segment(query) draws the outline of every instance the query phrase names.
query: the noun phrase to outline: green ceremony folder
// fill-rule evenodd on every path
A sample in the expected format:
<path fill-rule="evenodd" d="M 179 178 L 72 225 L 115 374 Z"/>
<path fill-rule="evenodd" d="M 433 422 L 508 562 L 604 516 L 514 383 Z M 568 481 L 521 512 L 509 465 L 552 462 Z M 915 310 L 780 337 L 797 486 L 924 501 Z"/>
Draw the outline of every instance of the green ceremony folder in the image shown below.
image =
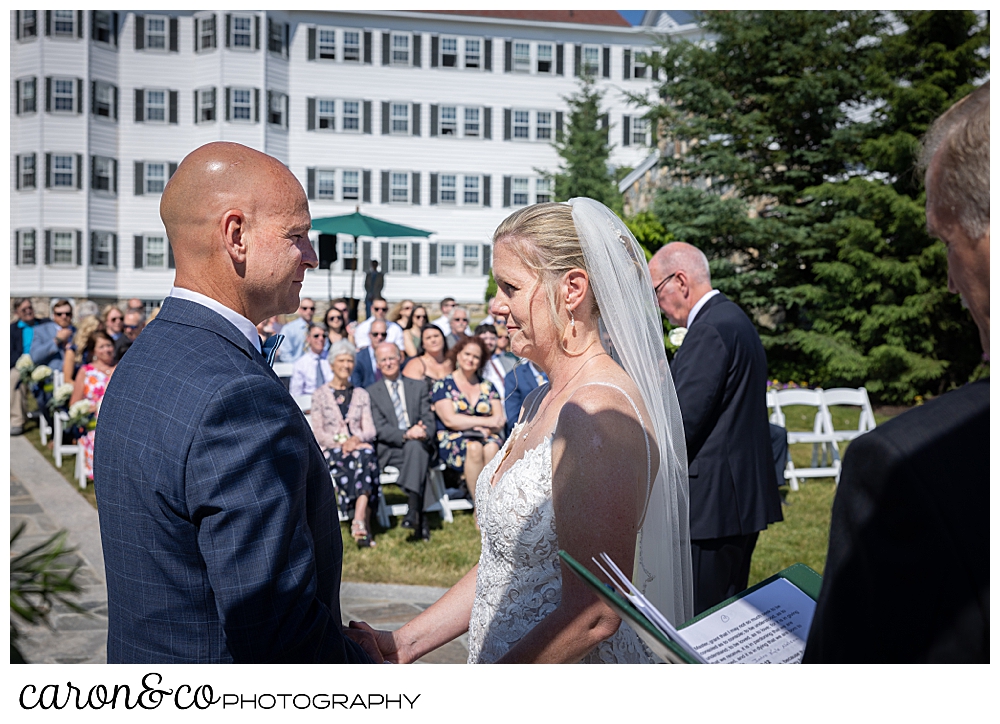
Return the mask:
<path fill-rule="evenodd" d="M 624 620 L 628 622 L 633 629 L 655 654 L 669 663 L 698 663 L 680 646 L 666 636 L 642 613 L 608 584 L 603 583 L 587 569 L 565 551 L 559 550 L 560 558 Z M 797 563 L 707 610 L 676 628 L 681 630 L 780 578 L 786 579 L 814 600 L 818 600 L 822 579 L 820 575 L 804 564 Z"/>

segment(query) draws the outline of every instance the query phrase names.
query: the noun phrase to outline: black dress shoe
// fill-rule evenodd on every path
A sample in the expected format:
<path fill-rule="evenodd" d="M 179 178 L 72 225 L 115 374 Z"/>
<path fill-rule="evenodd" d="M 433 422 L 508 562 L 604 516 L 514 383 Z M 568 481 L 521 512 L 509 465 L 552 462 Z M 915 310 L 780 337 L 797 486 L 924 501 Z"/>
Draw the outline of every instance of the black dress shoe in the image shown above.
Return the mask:
<path fill-rule="evenodd" d="M 400 525 L 401 528 L 409 530 L 416 530 L 418 526 L 417 525 L 416 521 L 408 518 L 404 518 Z"/>
<path fill-rule="evenodd" d="M 430 541 L 431 536 L 429 526 L 426 520 L 422 523 L 420 536 L 423 541 Z"/>

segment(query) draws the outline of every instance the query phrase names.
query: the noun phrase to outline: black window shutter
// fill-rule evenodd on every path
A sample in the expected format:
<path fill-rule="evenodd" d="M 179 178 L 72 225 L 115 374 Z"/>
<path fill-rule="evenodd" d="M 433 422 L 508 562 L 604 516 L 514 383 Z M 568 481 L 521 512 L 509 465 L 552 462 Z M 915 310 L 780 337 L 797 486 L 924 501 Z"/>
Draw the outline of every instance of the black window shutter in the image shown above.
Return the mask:
<path fill-rule="evenodd" d="M 198 97 L 199 93 L 198 90 L 194 90 L 193 93 L 194 124 L 199 123 L 199 101 Z"/>
<path fill-rule="evenodd" d="M 577 43 L 574 47 L 574 76 L 580 76 L 581 72 L 582 46 Z"/>
<path fill-rule="evenodd" d="M 91 155 L 90 160 L 90 187 L 93 189 L 96 185 L 95 181 L 96 177 L 96 156 Z"/>
<path fill-rule="evenodd" d="M 45 11 L 45 35 L 50 37 L 51 33 L 51 11 Z"/>
<path fill-rule="evenodd" d="M 21 262 L 20 250 L 21 232 L 17 231 L 15 234 L 15 264 L 19 265 L 23 262 Z M 18 24 L 19 26 L 19 19 Z"/>
<path fill-rule="evenodd" d="M 417 103 L 413 103 L 411 107 L 412 133 L 413 136 L 421 136 L 421 104 Z"/>
<path fill-rule="evenodd" d="M 312 61 L 316 59 L 317 31 L 315 27 L 310 27 L 308 31 L 307 56 L 307 60 Z"/>
<path fill-rule="evenodd" d="M 21 81 L 18 79 L 15 83 L 15 92 L 16 114 L 20 115 L 22 112 L 21 96 L 20 89 L 21 85 Z M 18 14 L 21 11 L 17 11 Z"/>
<path fill-rule="evenodd" d="M 365 64 L 372 64 L 372 35 L 371 31 L 364 31 L 364 41 L 363 58 Z"/>
<path fill-rule="evenodd" d="M 389 241 L 382 241 L 380 244 L 380 259 L 381 271 L 384 273 L 390 273 L 389 252 Z"/>
<path fill-rule="evenodd" d="M 428 270 L 429 275 L 437 275 L 437 243 L 432 242 L 428 244 L 429 251 Z"/>
<path fill-rule="evenodd" d="M 178 44 L 178 18 L 172 16 L 169 21 L 169 52 L 178 52 L 179 47 Z"/>
<path fill-rule="evenodd" d="M 307 130 L 315 130 L 316 99 L 311 97 L 307 99 Z"/>
<path fill-rule="evenodd" d="M 91 81 L 91 98 L 90 113 L 96 115 L 96 81 Z"/>
<path fill-rule="evenodd" d="M 82 39 L 83 37 L 84 11 L 78 9 L 76 18 L 77 24 L 77 37 Z"/>
<path fill-rule="evenodd" d="M 290 48 L 290 23 L 283 23 L 283 37 L 282 56 L 286 58 L 289 56 Z"/>
<path fill-rule="evenodd" d="M 491 179 L 491 175 L 485 175 L 482 177 L 483 187 L 483 207 L 491 207 L 491 190 L 492 186 Z"/>
<path fill-rule="evenodd" d="M 174 256 L 172 246 L 168 238 L 167 243 L 167 249 L 168 253 L 167 266 L 168 269 L 175 269 L 175 263 Z"/>
<path fill-rule="evenodd" d="M 169 91 L 169 124 L 178 124 L 178 91 Z"/>
<path fill-rule="evenodd" d="M 97 233 L 92 231 L 90 234 L 89 265 L 92 266 L 96 266 L 96 257 L 97 237 Z"/>
<path fill-rule="evenodd" d="M 411 197 L 411 203 L 415 205 L 420 205 L 420 194 L 421 176 L 420 172 L 412 172 Z"/>
<path fill-rule="evenodd" d="M 381 203 L 388 203 L 389 199 L 389 171 L 381 171 Z"/>
<path fill-rule="evenodd" d="M 366 134 L 372 134 L 371 115 L 372 115 L 371 110 L 372 110 L 371 101 L 367 100 L 363 102 L 363 132 Z"/>
<path fill-rule="evenodd" d="M 171 161 L 168 165 L 168 180 L 173 176 L 177 169 L 178 164 Z"/>
<path fill-rule="evenodd" d="M 361 268 L 365 273 L 370 267 L 372 241 L 363 241 L 361 245 L 362 247 L 362 264 Z"/>
<path fill-rule="evenodd" d="M 609 114 L 605 113 L 600 118 L 601 124 L 601 128 L 606 141 L 609 136 L 610 125 L 609 118 Z"/>
<path fill-rule="evenodd" d="M 364 203 L 371 203 L 371 170 L 363 170 L 363 182 L 362 199 Z"/>
<path fill-rule="evenodd" d="M 382 118 L 382 135 L 389 135 L 390 119 L 389 115 L 390 111 L 390 106 L 389 102 L 381 102 Z"/>
<path fill-rule="evenodd" d="M 483 67 L 485 71 L 492 72 L 492 39 L 484 39 L 484 48 Z"/>
<path fill-rule="evenodd" d="M 225 18 L 225 35 L 224 42 L 226 48 L 230 47 L 231 23 L 231 15 L 226 13 Z"/>
<path fill-rule="evenodd" d="M 90 13 L 91 35 L 90 40 L 97 40 L 97 32 L 96 17 L 97 11 L 91 11 Z M 20 13 L 18 11 L 16 14 L 16 21 L 19 17 Z M 19 38 L 19 29 L 15 36 Z"/>
<path fill-rule="evenodd" d="M 610 46 L 604 46 L 603 51 L 603 72 L 602 74 L 604 78 L 610 78 Z"/>
<path fill-rule="evenodd" d="M 116 122 L 118 119 L 118 86 L 112 86 L 113 106 L 113 117 Z"/>
<path fill-rule="evenodd" d="M 113 233 L 111 236 L 112 247 L 111 250 L 111 257 L 109 260 L 109 266 L 113 268 L 117 268 L 118 264 L 118 243 L 117 234 Z"/>
<path fill-rule="evenodd" d="M 315 199 L 315 168 L 311 167 L 307 167 L 307 197 L 311 200 Z"/>
<path fill-rule="evenodd" d="M 46 228 L 45 233 L 45 264 L 49 266 L 52 262 L 51 239 L 51 230 Z"/>
<path fill-rule="evenodd" d="M 255 107 L 254 112 L 254 122 L 259 124 L 260 120 L 260 89 L 256 88 L 254 90 Z"/>
<path fill-rule="evenodd" d="M 22 162 L 23 156 L 16 156 L 15 161 L 15 187 L 18 191 L 21 187 L 21 180 Z"/>
<path fill-rule="evenodd" d="M 77 79 L 77 91 L 75 100 L 76 110 L 77 114 L 82 114 L 83 110 L 84 94 L 84 83 L 83 79 Z"/>
<path fill-rule="evenodd" d="M 274 26 L 274 22 L 269 16 L 267 19 L 267 30 L 266 35 L 268 44 L 268 48 L 270 51 L 270 40 L 272 32 Z"/>
<path fill-rule="evenodd" d="M 505 41 L 504 59 L 504 72 L 508 73 L 512 71 L 512 41 L 509 40 Z"/>
<path fill-rule="evenodd" d="M 144 173 L 144 163 L 141 161 L 134 161 L 134 195 L 143 195 L 144 189 L 143 179 Z"/>
<path fill-rule="evenodd" d="M 46 112 L 51 112 L 52 108 L 52 81 L 51 77 L 45 77 L 46 97 Z"/>
<path fill-rule="evenodd" d="M 282 115 L 283 120 L 282 127 L 287 129 L 289 126 L 289 104 L 290 100 L 288 95 L 286 93 L 283 97 L 283 111 L 282 109 L 283 117 Z"/>
<path fill-rule="evenodd" d="M 45 157 L 45 175 L 46 173 L 45 185 L 46 189 L 51 187 L 51 154 L 46 152 Z"/>
<path fill-rule="evenodd" d="M 230 104 L 230 95 L 231 89 L 227 86 L 225 89 L 225 120 L 228 121 L 231 119 Z"/>
<path fill-rule="evenodd" d="M 439 39 L 438 35 L 431 35 L 430 67 L 434 68 L 438 67 L 438 61 Z"/>
<path fill-rule="evenodd" d="M 556 75 L 564 75 L 564 44 L 557 44 L 556 49 Z"/>
<path fill-rule="evenodd" d="M 482 255 L 483 259 L 482 270 L 482 275 L 488 275 L 491 267 L 491 245 L 487 244 L 482 244 Z"/>
<path fill-rule="evenodd" d="M 631 52 L 628 48 L 623 51 L 623 79 L 628 81 L 631 77 Z"/>
<path fill-rule="evenodd" d="M 140 15 L 135 15 L 135 49 L 140 50 L 144 49 L 144 16 Z"/>
<path fill-rule="evenodd" d="M 511 203 L 511 198 L 512 180 L 510 176 L 503 176 L 503 207 L 510 207 Z"/>
<path fill-rule="evenodd" d="M 76 184 L 77 190 L 82 189 L 82 179 L 83 175 L 82 168 L 83 157 L 82 154 L 76 154 L 76 162 L 75 166 Z"/>
<path fill-rule="evenodd" d="M 512 120 L 511 116 L 512 114 L 511 109 L 507 108 L 504 111 L 504 140 L 511 140 L 511 124 Z"/>
<path fill-rule="evenodd" d="M 489 141 L 492 137 L 492 107 L 483 107 L 483 138 Z"/>
<path fill-rule="evenodd" d="M 430 181 L 429 204 L 435 206 L 438 202 L 437 196 L 438 196 L 438 173 L 429 173 Z"/>
<path fill-rule="evenodd" d="M 384 66 L 389 65 L 390 59 L 390 33 L 384 32 L 382 35 L 382 65 Z"/>
<path fill-rule="evenodd" d="M 563 112 L 557 111 L 555 115 L 556 121 L 556 140 L 561 142 L 563 134 Z"/>
<path fill-rule="evenodd" d="M 631 118 L 627 115 L 623 115 L 622 121 L 623 131 L 623 146 L 629 146 L 631 141 L 630 135 Z"/>
<path fill-rule="evenodd" d="M 419 242 L 411 242 L 411 275 L 419 275 L 420 271 L 420 252 L 421 246 Z"/>
<path fill-rule="evenodd" d="M 16 39 L 21 39 L 20 26 L 20 19 L 21 11 L 15 11 L 15 35 Z M 17 238 L 18 244 L 20 237 L 18 233 Z M 19 254 L 16 254 L 15 258 L 19 259 Z"/>
<path fill-rule="evenodd" d="M 139 123 L 144 121 L 144 91 L 140 88 L 136 88 L 134 91 L 134 118 L 135 122 Z"/>
<path fill-rule="evenodd" d="M 413 41 L 412 66 L 415 67 L 421 67 L 422 60 L 421 55 L 421 44 L 422 36 L 416 32 L 413 36 Z"/>
<path fill-rule="evenodd" d="M 75 264 L 78 266 L 82 266 L 82 230 L 76 230 L 76 247 Z"/>
<path fill-rule="evenodd" d="M 254 15 L 254 32 L 255 36 L 254 41 L 254 46 L 255 50 L 260 50 L 260 19 L 258 15 Z"/>
<path fill-rule="evenodd" d="M 430 131 L 429 135 L 435 138 L 438 134 L 438 105 L 432 104 L 430 107 Z"/>
<path fill-rule="evenodd" d="M 193 19 L 194 43 L 193 47 L 195 52 L 199 51 L 201 48 L 199 44 L 199 25 L 200 19 L 196 17 Z"/>
<path fill-rule="evenodd" d="M 143 237 L 140 235 L 134 235 L 134 268 L 139 269 L 143 268 Z"/>
<path fill-rule="evenodd" d="M 117 185 L 118 177 L 118 163 L 116 159 L 112 159 L 112 191 L 117 195 L 118 183 Z"/>
<path fill-rule="evenodd" d="M 118 30 L 119 16 L 118 12 L 112 12 L 112 31 L 113 43 L 117 48 L 118 44 Z"/>

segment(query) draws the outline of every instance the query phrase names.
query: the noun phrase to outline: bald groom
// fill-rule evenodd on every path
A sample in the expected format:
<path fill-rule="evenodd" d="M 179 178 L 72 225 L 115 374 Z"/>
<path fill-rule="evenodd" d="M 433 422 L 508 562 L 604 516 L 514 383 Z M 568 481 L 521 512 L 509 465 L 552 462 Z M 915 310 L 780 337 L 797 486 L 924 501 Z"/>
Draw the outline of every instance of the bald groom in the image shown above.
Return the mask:
<path fill-rule="evenodd" d="M 342 546 L 336 502 L 327 466 L 303 415 L 262 356 L 256 324 L 274 315 L 296 311 L 305 271 L 318 265 L 307 235 L 311 224 L 307 199 L 298 181 L 279 160 L 238 144 L 218 142 L 199 147 L 184 159 L 162 193 L 160 212 L 176 262 L 175 284 L 157 315 L 118 366 L 103 401 L 95 445 L 95 478 L 109 597 L 108 663 L 338 663 L 371 661 L 360 645 L 343 634 L 339 598 Z"/>

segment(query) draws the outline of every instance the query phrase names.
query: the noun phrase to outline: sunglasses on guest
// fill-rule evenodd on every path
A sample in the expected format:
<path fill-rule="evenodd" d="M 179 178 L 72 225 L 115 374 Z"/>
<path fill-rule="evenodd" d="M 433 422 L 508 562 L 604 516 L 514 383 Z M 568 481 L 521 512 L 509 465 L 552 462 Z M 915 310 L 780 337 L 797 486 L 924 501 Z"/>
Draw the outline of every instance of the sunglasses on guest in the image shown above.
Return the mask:
<path fill-rule="evenodd" d="M 369 335 L 371 337 L 386 337 L 388 333 L 384 332 L 376 332 L 372 331 Z"/>
<path fill-rule="evenodd" d="M 372 306 L 372 311 L 375 312 L 381 312 L 388 311 L 388 307 L 386 306 Z"/>
<path fill-rule="evenodd" d="M 68 317 L 72 316 L 72 312 L 68 311 L 63 311 L 59 312 L 53 312 L 53 316 L 66 317 Z"/>

